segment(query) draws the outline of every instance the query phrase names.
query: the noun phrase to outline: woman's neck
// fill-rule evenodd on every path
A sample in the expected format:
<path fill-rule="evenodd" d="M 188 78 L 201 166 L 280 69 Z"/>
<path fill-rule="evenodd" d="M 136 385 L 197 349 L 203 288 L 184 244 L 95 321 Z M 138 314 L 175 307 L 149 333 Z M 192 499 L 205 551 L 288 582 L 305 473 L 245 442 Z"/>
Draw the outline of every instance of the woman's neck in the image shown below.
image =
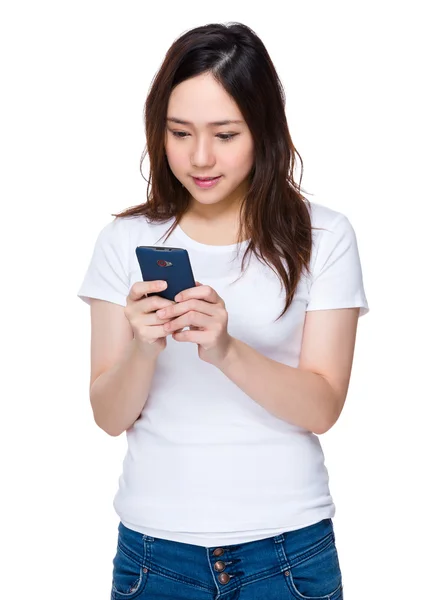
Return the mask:
<path fill-rule="evenodd" d="M 227 213 L 212 216 L 209 214 L 206 216 L 197 214 L 197 212 L 188 210 L 182 218 L 179 224 L 182 230 L 191 238 L 200 243 L 215 245 L 229 245 L 237 243 L 238 239 L 238 232 L 240 219 L 239 212 Z"/>

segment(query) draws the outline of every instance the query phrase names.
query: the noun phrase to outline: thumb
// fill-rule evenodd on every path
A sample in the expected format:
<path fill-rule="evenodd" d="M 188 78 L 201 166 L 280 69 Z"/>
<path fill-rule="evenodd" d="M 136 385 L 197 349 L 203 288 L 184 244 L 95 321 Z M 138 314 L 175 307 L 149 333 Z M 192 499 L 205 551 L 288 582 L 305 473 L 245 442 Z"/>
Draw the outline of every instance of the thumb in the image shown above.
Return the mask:
<path fill-rule="evenodd" d="M 199 286 L 203 285 L 203 284 L 197 281 L 194 283 L 196 283 L 196 287 Z"/>

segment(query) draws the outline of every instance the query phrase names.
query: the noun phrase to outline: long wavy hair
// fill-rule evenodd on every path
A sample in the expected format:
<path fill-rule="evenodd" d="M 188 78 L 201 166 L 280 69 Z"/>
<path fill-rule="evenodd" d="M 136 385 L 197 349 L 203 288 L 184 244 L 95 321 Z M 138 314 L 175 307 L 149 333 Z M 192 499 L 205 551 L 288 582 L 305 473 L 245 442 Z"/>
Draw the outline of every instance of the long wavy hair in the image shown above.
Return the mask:
<path fill-rule="evenodd" d="M 211 73 L 238 105 L 254 140 L 254 162 L 249 178 L 249 189 L 241 203 L 238 242 L 243 241 L 243 234 L 250 236 L 242 261 L 242 272 L 247 258 L 251 252 L 277 274 L 286 290 L 285 306 L 278 319 L 282 317 L 292 301 L 300 277 L 304 270 L 309 271 L 312 247 L 311 206 L 303 195 L 301 185 L 303 162 L 292 141 L 286 119 L 284 90 L 270 57 L 262 41 L 249 27 L 240 23 L 212 24 L 191 29 L 179 37 L 169 49 L 159 70 L 153 79 L 144 107 L 146 145 L 141 156 L 140 167 L 141 174 L 147 182 L 147 199 L 145 203 L 135 206 L 113 216 L 117 217 L 144 216 L 150 221 L 161 222 L 176 218 L 167 233 L 168 238 L 190 206 L 190 195 L 170 170 L 165 151 L 167 109 L 172 90 L 181 82 L 207 72 Z M 293 176 L 297 157 L 301 160 L 301 171 L 299 183 L 295 182 Z M 150 167 L 148 179 L 142 175 L 142 164 L 148 152 Z"/>

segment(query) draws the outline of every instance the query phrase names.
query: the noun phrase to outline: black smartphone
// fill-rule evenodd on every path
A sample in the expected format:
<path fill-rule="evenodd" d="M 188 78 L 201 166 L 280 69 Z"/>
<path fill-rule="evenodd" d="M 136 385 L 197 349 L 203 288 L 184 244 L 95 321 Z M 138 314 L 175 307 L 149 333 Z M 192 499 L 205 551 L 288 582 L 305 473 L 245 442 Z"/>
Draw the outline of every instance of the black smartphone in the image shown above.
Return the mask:
<path fill-rule="evenodd" d="M 161 291 L 148 294 L 148 296 L 155 295 L 174 301 L 174 297 L 179 293 L 186 289 L 195 287 L 195 281 L 190 262 L 189 255 L 186 249 L 170 247 L 142 246 L 136 247 L 136 254 L 144 281 L 163 280 L 167 282 L 167 288 Z"/>

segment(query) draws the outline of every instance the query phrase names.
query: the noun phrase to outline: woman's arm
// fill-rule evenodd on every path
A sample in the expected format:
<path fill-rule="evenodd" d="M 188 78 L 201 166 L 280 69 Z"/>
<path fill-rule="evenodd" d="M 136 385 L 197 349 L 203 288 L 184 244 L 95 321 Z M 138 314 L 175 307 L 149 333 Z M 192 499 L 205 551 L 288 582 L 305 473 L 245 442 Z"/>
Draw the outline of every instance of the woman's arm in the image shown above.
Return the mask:
<path fill-rule="evenodd" d="M 351 373 L 359 312 L 359 308 L 308 311 L 306 314 L 299 368 L 289 366 L 266 357 L 241 341 L 233 338 L 228 355 L 218 368 L 244 392 L 267 410 L 279 418 L 318 434 L 326 433 L 338 419 L 345 403 Z"/>
<path fill-rule="evenodd" d="M 96 299 L 91 299 L 91 366 L 90 399 L 95 421 L 99 427 L 112 436 L 117 436 L 133 425 L 140 415 L 147 400 L 156 366 L 157 357 L 150 346 L 150 353 L 146 356 L 133 336 L 131 327 L 125 315 L 124 306 Z"/>

